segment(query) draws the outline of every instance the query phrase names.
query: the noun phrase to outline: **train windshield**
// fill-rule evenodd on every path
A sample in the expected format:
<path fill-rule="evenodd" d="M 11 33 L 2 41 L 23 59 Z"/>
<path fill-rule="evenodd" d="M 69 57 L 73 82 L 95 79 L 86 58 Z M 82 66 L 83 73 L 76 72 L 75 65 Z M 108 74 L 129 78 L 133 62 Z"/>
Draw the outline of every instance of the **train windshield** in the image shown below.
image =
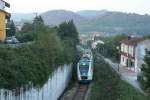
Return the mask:
<path fill-rule="evenodd" d="M 79 67 L 80 72 L 82 76 L 86 76 L 88 74 L 89 66 L 89 62 L 87 60 L 86 62 L 82 62 Z"/>

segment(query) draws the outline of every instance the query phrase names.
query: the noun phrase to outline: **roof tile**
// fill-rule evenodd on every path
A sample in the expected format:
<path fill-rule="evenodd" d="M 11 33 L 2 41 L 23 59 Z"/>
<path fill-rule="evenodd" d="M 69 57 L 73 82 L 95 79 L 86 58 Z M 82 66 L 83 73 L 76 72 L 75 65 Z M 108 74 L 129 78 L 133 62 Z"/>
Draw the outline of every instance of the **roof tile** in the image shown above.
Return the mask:
<path fill-rule="evenodd" d="M 122 41 L 121 43 L 123 43 L 129 45 L 136 45 L 140 42 L 146 40 L 144 38 L 134 37 L 127 39 Z"/>

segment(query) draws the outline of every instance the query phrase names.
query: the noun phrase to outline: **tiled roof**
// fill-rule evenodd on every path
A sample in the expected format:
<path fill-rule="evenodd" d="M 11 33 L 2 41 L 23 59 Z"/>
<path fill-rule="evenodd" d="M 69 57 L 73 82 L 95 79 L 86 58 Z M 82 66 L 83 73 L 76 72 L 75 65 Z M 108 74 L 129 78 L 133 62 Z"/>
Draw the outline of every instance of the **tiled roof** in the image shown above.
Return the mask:
<path fill-rule="evenodd" d="M 127 39 L 122 41 L 121 43 L 123 43 L 129 45 L 135 45 L 139 43 L 140 42 L 146 40 L 144 38 L 134 37 L 130 38 Z"/>
<path fill-rule="evenodd" d="M 11 16 L 11 14 L 5 11 L 0 9 L 0 12 L 2 12 L 6 14 L 6 19 L 9 19 Z"/>
<path fill-rule="evenodd" d="M 8 13 L 5 11 L 0 9 L 1 12 Z"/>
<path fill-rule="evenodd" d="M 4 10 L 1 10 L 0 8 L 0 11 L 6 13 L 7 14 L 11 14 L 9 13 Z"/>

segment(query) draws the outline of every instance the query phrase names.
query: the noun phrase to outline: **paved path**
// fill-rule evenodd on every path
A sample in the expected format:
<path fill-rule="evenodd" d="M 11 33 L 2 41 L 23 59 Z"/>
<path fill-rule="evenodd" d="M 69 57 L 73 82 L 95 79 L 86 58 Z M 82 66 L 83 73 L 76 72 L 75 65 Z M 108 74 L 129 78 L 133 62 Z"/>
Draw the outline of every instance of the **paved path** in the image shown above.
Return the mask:
<path fill-rule="evenodd" d="M 122 80 L 124 80 L 140 91 L 140 92 L 145 94 L 145 93 L 141 88 L 138 81 L 137 80 L 137 73 L 133 72 L 134 71 L 126 70 L 128 69 L 122 66 L 117 63 L 113 63 L 110 59 L 105 58 L 105 61 L 109 63 L 116 72 L 121 76 Z M 118 71 L 118 67 L 119 65 L 119 69 Z"/>

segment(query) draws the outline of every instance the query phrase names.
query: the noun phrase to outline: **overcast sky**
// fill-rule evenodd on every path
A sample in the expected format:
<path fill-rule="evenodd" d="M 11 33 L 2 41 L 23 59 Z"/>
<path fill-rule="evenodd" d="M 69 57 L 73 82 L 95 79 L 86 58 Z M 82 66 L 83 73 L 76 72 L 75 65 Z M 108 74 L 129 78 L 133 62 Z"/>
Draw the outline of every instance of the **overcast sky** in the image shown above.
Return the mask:
<path fill-rule="evenodd" d="M 114 11 L 118 11 L 127 12 L 143 14 L 150 14 L 150 0 L 4 0 L 11 4 L 11 7 L 8 11 L 12 13 L 17 12 L 29 13 L 32 12 L 44 12 L 49 10 L 58 9 L 62 9 L 74 11 L 85 10 L 100 10 L 104 9 Z"/>

